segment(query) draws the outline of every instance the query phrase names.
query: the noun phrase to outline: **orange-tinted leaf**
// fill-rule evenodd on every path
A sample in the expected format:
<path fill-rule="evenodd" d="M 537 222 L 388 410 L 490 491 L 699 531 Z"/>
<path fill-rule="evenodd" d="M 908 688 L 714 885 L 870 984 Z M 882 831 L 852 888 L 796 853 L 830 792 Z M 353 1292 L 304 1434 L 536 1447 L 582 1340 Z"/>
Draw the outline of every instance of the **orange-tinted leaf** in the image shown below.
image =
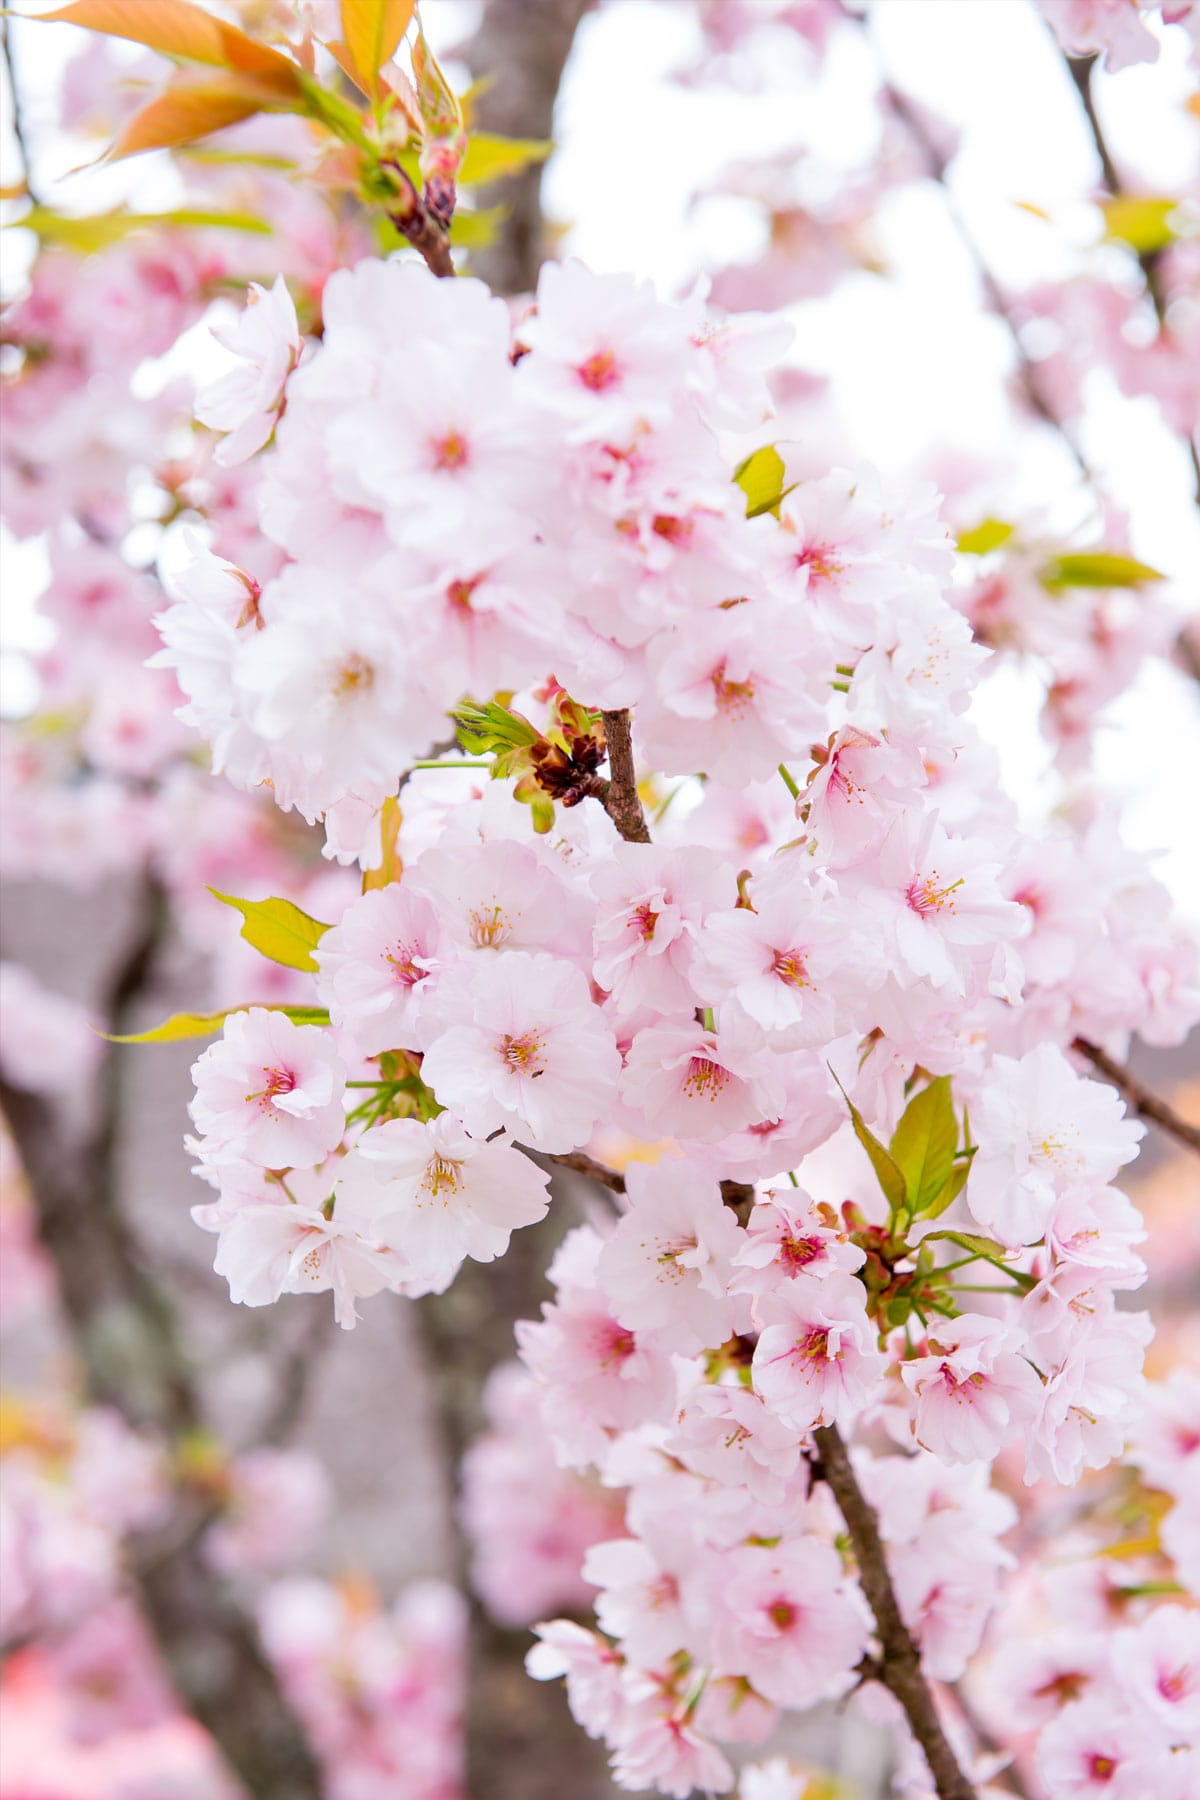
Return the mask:
<path fill-rule="evenodd" d="M 438 138 L 448 136 L 462 128 L 462 111 L 456 96 L 422 33 L 419 29 L 412 53 L 412 63 L 421 115 L 427 138 Z"/>
<path fill-rule="evenodd" d="M 412 16 L 415 0 L 340 0 L 343 41 L 357 72 L 355 80 L 374 99 L 379 93 L 378 70 L 392 57 Z"/>
<path fill-rule="evenodd" d="M 251 117 L 262 109 L 262 100 L 234 77 L 174 84 L 141 108 L 123 127 L 107 151 L 104 160 L 111 161 L 153 150 L 181 145 Z"/>
<path fill-rule="evenodd" d="M 72 0 L 54 11 L 33 16 L 48 22 L 66 22 L 135 42 L 173 58 L 253 75 L 282 94 L 299 93 L 299 70 L 290 59 L 187 0 Z"/>
<path fill-rule="evenodd" d="M 351 53 L 342 41 L 327 42 L 325 47 L 349 80 L 364 95 L 368 94 L 368 90 Z"/>

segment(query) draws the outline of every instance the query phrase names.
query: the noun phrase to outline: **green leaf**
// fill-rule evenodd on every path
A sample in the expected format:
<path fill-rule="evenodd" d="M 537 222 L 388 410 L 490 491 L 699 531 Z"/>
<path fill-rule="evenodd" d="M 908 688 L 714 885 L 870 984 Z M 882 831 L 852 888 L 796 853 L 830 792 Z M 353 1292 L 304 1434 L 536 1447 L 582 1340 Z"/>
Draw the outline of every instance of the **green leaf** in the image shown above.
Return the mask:
<path fill-rule="evenodd" d="M 1128 244 L 1139 255 L 1153 255 L 1174 241 L 1181 235 L 1173 221 L 1180 208 L 1179 199 L 1171 197 L 1119 195 L 1101 202 L 1105 223 L 1105 238 Z"/>
<path fill-rule="evenodd" d="M 211 886 L 208 891 L 217 899 L 241 912 L 244 921 L 240 935 L 268 959 L 288 967 L 309 972 L 317 972 L 318 966 L 311 952 L 330 926 L 312 918 L 286 899 L 274 897 L 261 901 L 249 901 L 223 894 Z"/>
<path fill-rule="evenodd" d="M 117 210 L 92 216 L 70 217 L 41 206 L 34 206 L 20 219 L 12 221 L 8 228 L 22 227 L 34 231 L 42 243 L 59 245 L 86 255 L 103 249 L 137 231 L 161 229 L 165 227 L 192 228 L 207 227 L 270 234 L 271 226 L 252 214 L 183 208 L 157 213 L 141 214 Z"/>
<path fill-rule="evenodd" d="M 493 700 L 481 706 L 471 701 L 463 701 L 449 711 L 456 724 L 459 743 L 470 755 L 486 755 L 514 749 L 528 748 L 539 741 L 539 733 L 525 717 Z"/>
<path fill-rule="evenodd" d="M 782 499 L 796 484 L 784 488 L 786 470 L 783 460 L 774 446 L 764 446 L 742 461 L 734 472 L 734 480 L 743 490 L 747 499 L 746 516 L 752 518 L 777 509 Z"/>
<path fill-rule="evenodd" d="M 140 1033 L 122 1035 L 98 1033 L 114 1044 L 137 1044 L 164 1043 L 214 1035 L 220 1031 L 225 1020 L 236 1012 L 247 1011 L 253 1003 L 207 1015 L 173 1014 L 156 1027 Z M 329 1025 L 329 1014 L 326 1008 L 265 1004 L 261 1009 L 282 1012 L 296 1024 Z"/>
<path fill-rule="evenodd" d="M 1002 546 L 1012 538 L 1016 529 L 1013 524 L 993 518 L 986 518 L 976 526 L 962 533 L 957 540 L 957 547 L 961 553 L 982 556 Z"/>
<path fill-rule="evenodd" d="M 510 209 L 504 205 L 485 208 L 457 208 L 451 222 L 450 231 L 451 243 L 457 248 L 469 249 L 486 247 L 496 241 L 500 228 L 508 218 Z"/>
<path fill-rule="evenodd" d="M 1051 591 L 1064 588 L 1126 588 L 1166 579 L 1161 572 L 1124 554 L 1100 551 L 1063 554 L 1053 558 L 1038 572 L 1042 586 Z"/>
<path fill-rule="evenodd" d="M 874 1136 L 834 1073 L 834 1078 L 847 1104 L 855 1134 L 867 1154 L 880 1186 L 894 1215 L 906 1206 L 907 1190 L 904 1174 L 882 1142 Z"/>
<path fill-rule="evenodd" d="M 958 1196 L 966 1184 L 970 1173 L 971 1161 L 969 1159 L 954 1166 L 942 1187 L 931 1202 L 921 1210 L 927 1219 L 934 1219 L 942 1215 Z"/>
<path fill-rule="evenodd" d="M 1003 1261 L 1007 1254 L 1005 1247 L 997 1241 L 985 1236 L 954 1230 L 944 1229 L 925 1234 L 922 1239 L 922 1244 L 940 1240 L 945 1240 L 971 1251 L 974 1255 Z"/>
<path fill-rule="evenodd" d="M 458 172 L 458 183 L 465 185 L 480 184 L 519 173 L 533 164 L 544 161 L 555 147 L 551 140 L 511 138 L 484 132 L 470 134 L 467 150 Z"/>
<path fill-rule="evenodd" d="M 932 1081 L 910 1101 L 896 1128 L 889 1146 L 891 1156 L 902 1172 L 906 1185 L 908 1210 L 914 1217 L 925 1210 L 940 1193 L 952 1171 L 958 1139 L 958 1124 L 953 1105 L 950 1080 L 944 1076 Z"/>

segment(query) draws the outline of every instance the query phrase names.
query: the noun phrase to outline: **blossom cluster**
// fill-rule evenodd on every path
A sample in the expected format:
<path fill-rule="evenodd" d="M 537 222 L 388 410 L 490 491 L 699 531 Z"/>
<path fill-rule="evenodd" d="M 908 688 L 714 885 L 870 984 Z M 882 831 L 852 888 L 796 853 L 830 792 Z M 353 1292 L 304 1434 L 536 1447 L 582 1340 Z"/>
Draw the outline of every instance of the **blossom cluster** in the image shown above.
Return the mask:
<path fill-rule="evenodd" d="M 1077 857 L 1071 837 L 1026 838 L 967 711 L 987 654 L 945 591 L 954 559 L 932 490 L 885 496 L 871 471 L 832 473 L 759 491 L 761 456 L 732 478 L 738 447 L 765 425 L 764 369 L 783 339 L 770 322 L 707 323 L 696 300 L 669 306 L 632 280 L 548 265 L 532 306 L 514 316 L 474 281 L 438 285 L 420 264 L 366 263 L 327 284 L 322 340 L 298 353 L 290 308 L 258 301 L 237 347 L 251 370 L 222 416 L 242 448 L 274 434 L 259 485 L 263 528 L 289 560 L 268 581 L 200 550 L 160 622 L 169 662 L 225 773 L 324 823 L 332 853 L 375 872 L 331 925 L 310 919 L 319 1024 L 264 1007 L 235 1013 L 195 1065 L 194 1151 L 216 1198 L 196 1211 L 238 1302 L 330 1288 L 343 1326 L 371 1294 L 441 1292 L 467 1257 L 489 1262 L 548 1211 L 548 1158 L 598 1169 L 617 1206 L 566 1236 L 550 1272 L 556 1297 L 517 1333 L 525 1373 L 493 1396 L 498 1429 L 467 1474 L 485 1584 L 500 1565 L 487 1537 L 541 1516 L 530 1495 L 548 1447 L 564 1509 L 562 1536 L 491 1584 L 499 1616 L 594 1589 L 598 1629 L 545 1623 L 532 1672 L 566 1676 L 576 1717 L 611 1746 L 617 1782 L 676 1794 L 733 1787 L 726 1745 L 762 1740 L 781 1711 L 848 1694 L 871 1641 L 872 1616 L 845 1558 L 814 1432 L 841 1427 L 895 1559 L 897 1598 L 934 1679 L 955 1681 L 976 1650 L 1011 1560 L 1012 1501 L 988 1485 L 995 1460 L 1060 1487 L 1119 1457 L 1139 1406 L 1149 1321 L 1121 1298 L 1144 1281 L 1139 1214 L 1114 1183 L 1143 1131 L 1071 1058 L 1081 1032 L 1118 1045 L 1137 1022 L 1177 1043 L 1197 1014 L 1194 956 L 1144 867 Z M 569 693 L 575 758 L 608 745 L 609 785 L 579 763 L 546 821 L 497 754 L 490 781 L 444 749 L 455 709 L 520 743 L 551 729 Z M 1191 1770 L 1193 1742 L 1173 1714 L 1146 1728 L 1145 1757 Z M 628 724 L 646 774 L 640 798 L 618 758 Z"/>

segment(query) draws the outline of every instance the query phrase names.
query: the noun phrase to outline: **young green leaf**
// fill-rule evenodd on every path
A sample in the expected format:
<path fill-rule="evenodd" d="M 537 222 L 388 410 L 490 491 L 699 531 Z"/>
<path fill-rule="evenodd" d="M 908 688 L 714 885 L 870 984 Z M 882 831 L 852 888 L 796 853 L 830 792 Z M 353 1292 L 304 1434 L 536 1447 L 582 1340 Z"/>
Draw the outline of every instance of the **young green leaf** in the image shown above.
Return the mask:
<path fill-rule="evenodd" d="M 262 901 L 249 901 L 223 894 L 210 886 L 209 891 L 221 902 L 237 909 L 243 916 L 242 937 L 268 959 L 288 967 L 316 973 L 318 966 L 311 952 L 330 926 L 312 918 L 286 899 L 272 897 Z"/>
<path fill-rule="evenodd" d="M 782 499 L 791 487 L 785 488 L 785 465 L 777 450 L 768 445 L 751 454 L 735 470 L 734 479 L 746 495 L 746 517 L 753 518 L 777 509 Z"/>
<path fill-rule="evenodd" d="M 510 138 L 479 131 L 470 136 L 466 153 L 458 172 L 458 181 L 464 185 L 481 184 L 519 173 L 531 165 L 544 160 L 554 147 L 550 140 Z"/>
<path fill-rule="evenodd" d="M 966 554 L 982 556 L 1002 546 L 1011 539 L 1015 531 L 1014 524 L 988 517 L 976 526 L 960 534 L 957 540 L 958 551 Z"/>
<path fill-rule="evenodd" d="M 931 1082 L 910 1101 L 896 1128 L 889 1146 L 891 1156 L 902 1172 L 906 1185 L 908 1210 L 915 1216 L 925 1211 L 939 1195 L 951 1172 L 958 1140 L 958 1124 L 953 1105 L 949 1078 L 942 1076 Z"/>
<path fill-rule="evenodd" d="M 943 1239 L 970 1251 L 975 1255 L 994 1260 L 1003 1260 L 1007 1254 L 1004 1246 L 997 1241 L 988 1237 L 956 1230 L 944 1229 L 926 1234 L 922 1239 L 922 1245 Z"/>
<path fill-rule="evenodd" d="M 1053 558 L 1038 572 L 1042 586 L 1051 591 L 1064 588 L 1128 588 L 1165 579 L 1161 572 L 1126 555 L 1102 551 L 1063 553 Z"/>
<path fill-rule="evenodd" d="M 1100 203 L 1105 219 L 1105 238 L 1126 243 L 1140 255 L 1154 255 L 1182 235 L 1176 224 L 1180 216 L 1180 201 L 1172 197 L 1118 195 Z"/>
<path fill-rule="evenodd" d="M 955 1164 L 945 1182 L 929 1204 L 921 1209 L 924 1217 L 934 1219 L 942 1215 L 954 1201 L 965 1186 L 969 1176 L 971 1163 L 969 1159 Z"/>
<path fill-rule="evenodd" d="M 143 1032 L 123 1035 L 98 1033 L 113 1044 L 141 1044 L 164 1043 L 214 1035 L 220 1031 L 225 1020 L 235 1012 L 248 1010 L 248 1006 L 228 1009 L 208 1015 L 173 1014 L 157 1026 Z M 296 1024 L 329 1025 L 329 1012 L 324 1008 L 272 1004 L 264 1006 L 264 1010 L 280 1011 Z"/>
<path fill-rule="evenodd" d="M 870 1130 L 835 1074 L 834 1078 L 847 1104 L 855 1134 L 870 1160 L 878 1182 L 895 1215 L 907 1204 L 907 1189 L 904 1175 L 887 1148 Z"/>

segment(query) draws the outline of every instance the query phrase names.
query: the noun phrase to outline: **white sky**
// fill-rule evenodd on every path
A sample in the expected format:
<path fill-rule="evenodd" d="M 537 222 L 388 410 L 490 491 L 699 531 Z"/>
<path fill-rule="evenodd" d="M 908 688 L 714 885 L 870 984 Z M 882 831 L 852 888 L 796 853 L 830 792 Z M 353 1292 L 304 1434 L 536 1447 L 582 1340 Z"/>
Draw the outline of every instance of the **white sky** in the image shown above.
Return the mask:
<path fill-rule="evenodd" d="M 569 228 L 565 246 L 597 268 L 629 268 L 671 291 L 689 282 L 697 266 L 753 255 L 763 228 L 752 207 L 729 199 L 691 205 L 729 163 L 804 143 L 845 168 L 869 154 L 879 125 L 863 98 L 872 50 L 852 32 L 811 85 L 802 46 L 782 41 L 771 88 L 716 92 L 677 85 L 670 74 L 694 58 L 697 34 L 691 8 L 675 0 L 611 0 L 584 22 L 561 98 L 557 153 L 547 169 L 547 210 Z M 872 30 L 879 53 L 896 83 L 952 120 L 961 133 L 954 188 L 998 277 L 1012 285 L 1071 273 L 1098 233 L 1098 215 L 1083 201 L 1094 174 L 1089 135 L 1065 69 L 1035 11 L 1022 0 L 881 0 Z M 1003 444 L 999 381 L 1011 358 L 1003 329 L 973 306 L 973 277 L 936 192 L 925 186 L 888 201 L 880 216 L 880 240 L 890 277 L 854 276 L 832 297 L 793 308 L 803 364 L 830 377 L 832 407 L 861 454 L 897 475 L 940 441 L 984 453 Z M 1192 787 L 1200 760 L 1200 716 L 1193 683 L 1157 665 L 1113 708 L 1098 749 L 1098 776 L 1126 799 L 1125 834 L 1136 847 L 1167 852 L 1158 870 L 1186 910 L 1200 920 L 1200 845 Z M 1101 380 L 1089 420 L 1086 449 L 1130 512 L 1134 553 L 1176 578 L 1180 595 L 1200 604 L 1200 530 L 1185 452 L 1160 426 L 1153 403 L 1125 401 Z M 1193 88 L 1182 32 L 1171 32 L 1159 63 L 1096 79 L 1098 102 L 1117 164 L 1151 191 L 1195 188 L 1199 132 L 1182 105 Z M 42 187 L 65 209 L 115 203 L 136 183 L 138 206 L 167 203 L 171 176 L 156 158 L 58 182 L 86 153 L 53 132 L 54 92 L 63 63 L 84 37 L 71 28 L 13 24 L 13 36 Z M 1035 811 L 1045 792 L 1046 754 L 1030 724 L 1028 692 L 1009 681 L 996 683 L 979 711 L 982 727 L 1004 744 L 1009 777 Z M 12 651 L 39 642 L 30 602 L 45 576 L 40 548 L 7 544 L 3 641 Z M 1027 498 L 1073 524 L 1084 515 L 1071 467 L 1052 444 L 1030 457 L 1017 479 Z M 436 49 L 462 41 L 476 12 L 470 0 L 423 0 L 422 14 Z M 9 655 L 3 692 L 10 708 L 28 692 L 28 677 Z M 18 233 L 4 246 L 11 269 L 29 241 Z M 1021 210 L 1017 201 L 1033 201 L 1052 216 L 1049 225 Z M 5 129 L 3 181 L 17 171 Z"/>

